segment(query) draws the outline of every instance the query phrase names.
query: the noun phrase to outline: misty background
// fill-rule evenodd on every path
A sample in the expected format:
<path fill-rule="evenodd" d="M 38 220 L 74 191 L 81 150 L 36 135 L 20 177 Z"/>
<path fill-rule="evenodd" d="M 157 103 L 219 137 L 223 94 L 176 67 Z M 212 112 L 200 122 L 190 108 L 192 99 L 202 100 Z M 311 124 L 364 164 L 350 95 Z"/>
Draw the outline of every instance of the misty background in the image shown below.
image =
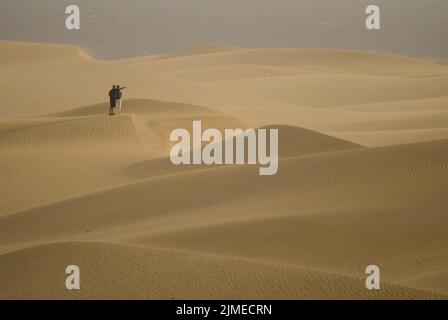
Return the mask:
<path fill-rule="evenodd" d="M 234 0 L 45 0 L 0 0 L 0 40 L 15 40 L 74 44 L 83 47 L 92 55 L 99 58 L 119 58 L 172 52 L 203 44 L 226 44 L 245 47 L 288 47 L 353 49 L 397 53 L 402 55 L 441 58 L 448 58 L 448 0 Z M 365 9 L 370 3 L 381 7 L 381 31 L 370 31 L 365 28 Z M 65 7 L 71 4 L 79 5 L 81 12 L 81 30 L 69 31 L 65 29 Z"/>

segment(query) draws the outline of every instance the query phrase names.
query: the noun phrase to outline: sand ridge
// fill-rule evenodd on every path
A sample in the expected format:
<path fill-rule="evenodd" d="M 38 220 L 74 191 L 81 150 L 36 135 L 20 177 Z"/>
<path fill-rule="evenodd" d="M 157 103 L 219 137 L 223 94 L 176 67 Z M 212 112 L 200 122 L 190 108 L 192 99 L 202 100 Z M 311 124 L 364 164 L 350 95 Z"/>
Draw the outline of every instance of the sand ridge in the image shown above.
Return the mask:
<path fill-rule="evenodd" d="M 1 256 L 0 265 L 3 271 L 0 277 L 1 281 L 6 284 L 7 290 L 2 290 L 0 297 L 4 299 L 22 298 L 33 299 L 37 290 L 41 299 L 84 299 L 88 298 L 103 299 L 317 299 L 446 299 L 446 296 L 425 291 L 393 285 L 385 284 L 383 290 L 378 292 L 358 291 L 356 287 L 363 286 L 363 280 L 340 275 L 235 259 L 231 259 L 155 249 L 151 250 L 114 244 L 96 243 L 68 242 L 36 247 Z M 61 289 L 59 284 L 65 281 L 64 274 L 57 271 L 72 261 L 75 256 L 81 268 L 90 270 L 85 275 L 85 288 L 77 292 Z M 24 259 L 35 261 L 32 265 L 23 263 Z M 39 278 L 31 277 L 32 272 L 39 272 Z M 23 265 L 19 270 L 14 270 L 16 265 Z"/>
<path fill-rule="evenodd" d="M 0 292 L 0 298 L 77 299 L 84 298 L 205 299 L 447 299 L 448 239 L 445 198 L 448 180 L 447 66 L 441 62 L 374 53 L 309 49 L 250 49 L 208 45 L 165 57 L 147 57 L 109 61 L 94 60 L 77 47 L 59 45 L 0 42 L 0 88 L 8 92 L 0 103 L 0 194 L 0 284 L 8 289 Z M 261 178 L 255 166 L 174 166 L 169 160 L 169 133 L 176 128 L 191 128 L 193 120 L 201 120 L 205 128 L 279 128 L 279 174 Z M 107 91 L 111 79 L 127 87 L 123 115 L 108 117 Z M 365 267 L 372 263 L 382 267 L 383 290 L 372 292 L 364 289 Z M 83 280 L 79 293 L 64 290 L 65 268 L 69 264 L 80 264 Z"/>

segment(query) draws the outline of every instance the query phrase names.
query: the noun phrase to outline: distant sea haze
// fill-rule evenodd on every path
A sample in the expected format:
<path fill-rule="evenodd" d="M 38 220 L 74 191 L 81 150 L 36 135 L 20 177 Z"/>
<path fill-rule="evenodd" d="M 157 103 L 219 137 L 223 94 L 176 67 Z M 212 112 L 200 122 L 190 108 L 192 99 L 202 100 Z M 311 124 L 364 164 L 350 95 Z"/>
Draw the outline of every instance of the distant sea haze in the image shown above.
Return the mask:
<path fill-rule="evenodd" d="M 74 44 L 83 47 L 92 55 L 98 58 L 111 59 L 173 52 L 203 44 L 226 44 L 250 48 L 268 47 L 329 48 L 386 52 L 409 56 L 440 58 L 448 58 L 448 0 L 377 0 L 373 2 L 381 8 L 381 31 L 372 31 L 365 28 L 365 8 L 373 1 L 365 0 L 166 0 L 41 0 L 37 1 L 21 0 L 0 0 L 0 40 L 14 40 Z M 81 10 L 81 30 L 69 31 L 65 29 L 65 7 L 71 4 L 77 4 Z"/>

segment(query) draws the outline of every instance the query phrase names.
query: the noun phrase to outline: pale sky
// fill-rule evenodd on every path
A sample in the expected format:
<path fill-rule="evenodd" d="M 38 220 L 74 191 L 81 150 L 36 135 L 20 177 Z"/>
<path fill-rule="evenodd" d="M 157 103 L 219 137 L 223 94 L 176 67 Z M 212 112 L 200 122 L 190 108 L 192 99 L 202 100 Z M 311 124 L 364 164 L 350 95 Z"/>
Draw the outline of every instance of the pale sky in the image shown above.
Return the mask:
<path fill-rule="evenodd" d="M 36 1 L 22 0 L 0 0 L 0 39 L 38 41 L 76 44 L 86 48 L 93 55 L 105 58 L 112 58 L 171 52 L 201 44 L 222 43 L 246 47 L 316 47 L 350 49 L 391 52 L 407 55 L 437 57 L 448 57 L 448 1 L 444 0 L 246 0 L 43 0 Z M 364 25 L 366 16 L 364 12 L 367 4 L 377 4 L 381 9 L 381 31 L 367 31 Z M 76 3 L 81 9 L 81 31 L 67 31 L 65 27 L 65 6 Z"/>

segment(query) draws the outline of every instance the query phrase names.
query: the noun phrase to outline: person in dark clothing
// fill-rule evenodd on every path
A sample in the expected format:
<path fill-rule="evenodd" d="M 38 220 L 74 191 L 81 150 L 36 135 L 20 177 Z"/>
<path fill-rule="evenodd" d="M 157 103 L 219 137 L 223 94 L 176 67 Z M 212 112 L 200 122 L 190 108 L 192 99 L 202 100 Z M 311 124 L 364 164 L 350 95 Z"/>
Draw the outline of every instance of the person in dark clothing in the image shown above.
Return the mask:
<path fill-rule="evenodd" d="M 112 88 L 109 92 L 110 104 L 109 115 L 114 115 L 115 113 L 116 102 L 118 97 L 118 95 L 119 89 L 118 91 L 116 87 L 114 84 Z"/>

